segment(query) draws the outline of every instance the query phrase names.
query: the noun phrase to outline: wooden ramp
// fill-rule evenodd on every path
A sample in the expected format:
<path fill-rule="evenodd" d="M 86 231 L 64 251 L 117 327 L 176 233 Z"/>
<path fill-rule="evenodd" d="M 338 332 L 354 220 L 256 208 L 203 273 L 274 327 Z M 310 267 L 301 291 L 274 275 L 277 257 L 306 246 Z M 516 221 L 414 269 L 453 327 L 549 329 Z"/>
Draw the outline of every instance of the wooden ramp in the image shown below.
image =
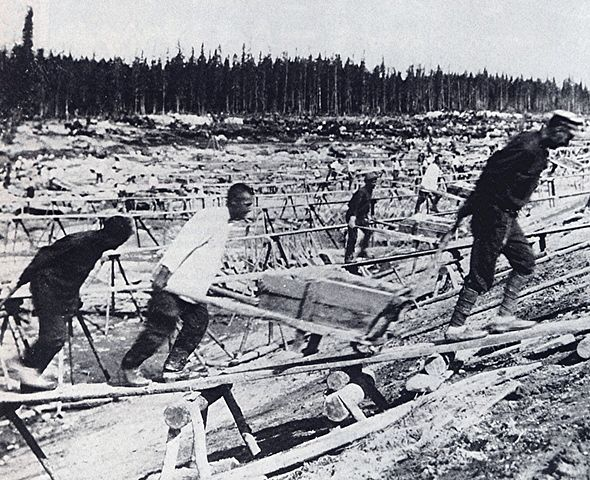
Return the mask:
<path fill-rule="evenodd" d="M 369 356 L 357 354 L 331 356 L 325 355 L 317 355 L 308 357 L 304 360 L 236 370 L 231 373 L 166 384 L 155 383 L 144 387 L 125 387 L 102 384 L 81 384 L 65 386 L 53 391 L 24 394 L 9 392 L 0 392 L 0 405 L 13 404 L 33 405 L 59 401 L 66 402 L 74 402 L 92 399 L 121 398 L 126 397 L 182 392 L 199 391 L 227 384 L 233 384 L 245 381 L 249 382 L 278 376 L 298 374 L 358 365 L 367 365 L 383 363 L 404 359 L 417 358 L 434 354 L 503 345 L 527 339 L 590 331 L 590 319 L 583 318 L 542 324 L 530 329 L 493 335 L 475 340 L 451 343 L 422 343 L 388 348 L 378 354 Z"/>

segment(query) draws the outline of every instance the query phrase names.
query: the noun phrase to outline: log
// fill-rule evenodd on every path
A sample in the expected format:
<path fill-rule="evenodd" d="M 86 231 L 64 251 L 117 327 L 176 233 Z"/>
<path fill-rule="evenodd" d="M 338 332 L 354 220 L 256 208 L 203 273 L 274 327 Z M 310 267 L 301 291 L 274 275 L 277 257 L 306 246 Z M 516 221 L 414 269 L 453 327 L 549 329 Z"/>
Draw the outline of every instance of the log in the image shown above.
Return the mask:
<path fill-rule="evenodd" d="M 533 355 L 540 355 L 546 352 L 560 348 L 565 346 L 571 344 L 575 343 L 575 338 L 573 334 L 569 333 L 570 334 L 561 335 L 555 338 L 553 338 L 547 341 L 536 342 L 531 345 L 526 349 L 526 353 L 529 353 Z"/>
<path fill-rule="evenodd" d="M 453 352 L 461 350 L 508 344 L 525 339 L 585 331 L 590 329 L 589 319 L 581 318 L 579 319 L 542 324 L 530 329 L 487 336 L 480 339 L 461 342 L 436 344 L 426 343 L 395 347 L 384 350 L 380 354 L 367 357 L 361 354 L 352 355 L 348 358 L 341 356 L 319 356 L 303 361 L 256 367 L 232 373 L 165 384 L 154 383 L 144 387 L 119 387 L 102 384 L 81 384 L 61 387 L 53 391 L 24 394 L 9 392 L 0 392 L 0 405 L 8 403 L 35 404 L 57 401 L 72 402 L 94 398 L 116 398 L 210 389 L 217 386 L 242 382 L 249 382 L 266 378 L 348 367 L 358 365 L 370 365 L 404 359 L 417 358 L 438 353 Z"/>
<path fill-rule="evenodd" d="M 582 339 L 578 344 L 576 348 L 576 352 L 580 358 L 584 359 L 585 360 L 590 359 L 590 335 L 588 335 Z"/>
<path fill-rule="evenodd" d="M 174 471 L 175 473 L 177 459 L 180 446 L 180 440 L 181 430 L 179 429 L 169 428 L 166 444 L 166 448 L 161 473 L 160 480 L 172 480 L 175 478 Z"/>
<path fill-rule="evenodd" d="M 330 390 L 337 391 L 341 389 L 349 383 L 350 383 L 351 379 L 350 375 L 344 371 L 340 370 L 335 370 L 330 372 L 326 380 L 327 385 Z"/>
<path fill-rule="evenodd" d="M 353 383 L 350 383 L 338 391 L 330 394 L 325 397 L 323 407 L 324 415 L 333 422 L 339 423 L 344 421 L 351 415 L 358 421 L 366 419 L 366 417 L 357 405 L 364 399 L 365 394 L 361 386 Z"/>
<path fill-rule="evenodd" d="M 164 420 L 167 425 L 172 429 L 180 430 L 185 426 L 191 421 L 190 406 L 186 400 L 182 400 L 166 407 L 164 411 Z"/>
<path fill-rule="evenodd" d="M 445 379 L 445 377 L 434 375 L 419 373 L 409 378 L 406 382 L 405 388 L 408 392 L 423 393 L 430 393 L 435 391 L 441 386 Z"/>
<path fill-rule="evenodd" d="M 448 369 L 447 363 L 443 357 L 439 354 L 435 354 L 427 359 L 425 363 L 424 370 L 426 374 L 436 376 L 444 376 Z"/>

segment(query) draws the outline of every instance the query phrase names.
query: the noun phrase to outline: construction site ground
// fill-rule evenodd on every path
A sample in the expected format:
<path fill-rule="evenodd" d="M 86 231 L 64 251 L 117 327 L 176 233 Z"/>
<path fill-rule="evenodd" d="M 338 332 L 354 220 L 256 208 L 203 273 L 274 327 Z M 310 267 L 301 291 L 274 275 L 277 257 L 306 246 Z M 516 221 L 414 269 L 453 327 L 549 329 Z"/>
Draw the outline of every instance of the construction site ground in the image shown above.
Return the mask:
<path fill-rule="evenodd" d="M 475 374 L 509 366 L 542 363 L 539 367 L 519 378 L 519 387 L 500 401 L 492 401 L 493 392 L 470 395 L 463 399 L 427 403 L 398 422 L 351 445 L 281 473 L 276 477 L 295 480 L 353 479 L 590 479 L 590 365 L 578 358 L 568 345 L 536 356 L 517 348 L 489 358 L 474 351 L 446 384 L 450 385 Z M 59 414 L 55 405 L 20 409 L 20 413 L 62 478 L 90 480 L 157 479 L 166 446 L 167 429 L 162 414 L 165 407 L 174 401 L 175 395 L 154 395 L 74 408 L 65 405 Z M 274 454 L 326 433 L 337 426 L 325 418 L 322 411 L 326 371 L 316 373 L 287 376 L 234 385 L 234 394 L 253 430 L 264 455 Z M 588 287 L 590 280 L 588 273 L 556 285 L 523 299 L 519 307 L 520 316 L 545 322 L 583 318 L 589 315 Z M 104 336 L 104 311 L 86 312 L 99 353 L 108 370 L 112 373 L 142 325 L 127 300 L 110 320 L 108 336 Z M 41 467 L 14 428 L 4 419 L 0 425 L 0 479 L 11 480 L 45 478 Z M 231 457 L 243 463 L 251 460 L 225 405 L 218 401 L 210 410 L 207 431 L 207 451 L 210 462 Z M 455 297 L 407 313 L 400 321 L 402 329 L 415 334 L 390 339 L 391 344 L 404 344 L 441 339 L 441 328 L 428 328 L 449 317 Z M 397 361 L 375 367 L 378 388 L 394 406 L 408 399 L 403 384 L 419 368 L 417 360 Z M 540 264 L 526 286 L 536 285 L 589 265 L 590 256 L 585 248 Z M 585 201 L 585 197 L 559 203 L 556 208 L 533 210 L 522 222 L 527 231 L 558 226 Z M 73 344 L 75 382 L 99 382 L 103 380 L 81 331 L 77 330 Z M 214 309 L 213 328 L 235 349 L 246 319 Z M 40 148 L 45 154 L 70 150 L 73 139 L 64 135 L 58 140 L 50 136 L 45 145 L 32 146 L 31 140 L 17 138 L 11 152 Z M 587 229 L 547 237 L 548 249 L 553 250 L 587 240 Z M 121 136 L 105 134 L 101 139 L 84 140 L 99 148 L 130 152 L 134 147 L 120 141 Z M 166 347 L 143 366 L 147 377 L 157 378 L 166 353 Z M 264 344 L 268 335 L 267 323 L 258 319 L 248 342 Z M 251 363 L 280 362 L 292 358 L 292 352 L 281 350 Z M 222 352 L 209 340 L 201 348 L 206 358 L 223 358 Z M 500 298 L 503 286 L 501 282 L 480 300 L 482 304 Z M 321 348 L 336 353 L 346 347 L 326 338 Z M 490 310 L 473 318 L 474 323 L 483 326 L 492 314 Z M 141 137 L 141 130 L 116 125 L 119 134 L 127 128 L 130 135 Z M 375 406 L 369 400 L 361 405 L 367 415 L 375 414 Z M 181 447 L 180 459 L 189 460 L 188 439 Z M 9 263 L 3 273 L 13 275 L 21 264 Z M 26 331 L 34 337 L 37 321 L 33 317 Z M 147 276 L 150 269 L 141 265 L 135 273 Z M 235 144 L 228 146 L 242 152 L 252 147 Z M 430 278 L 425 263 L 421 266 L 424 280 Z M 2 345 L 3 355 L 12 354 L 8 345 Z M 420 273 L 409 282 L 420 281 Z M 285 328 L 288 339 L 294 332 Z M 31 135 L 25 128 L 18 134 Z M 191 150 L 185 145 L 179 151 Z M 143 306 L 147 297 L 140 297 Z"/>

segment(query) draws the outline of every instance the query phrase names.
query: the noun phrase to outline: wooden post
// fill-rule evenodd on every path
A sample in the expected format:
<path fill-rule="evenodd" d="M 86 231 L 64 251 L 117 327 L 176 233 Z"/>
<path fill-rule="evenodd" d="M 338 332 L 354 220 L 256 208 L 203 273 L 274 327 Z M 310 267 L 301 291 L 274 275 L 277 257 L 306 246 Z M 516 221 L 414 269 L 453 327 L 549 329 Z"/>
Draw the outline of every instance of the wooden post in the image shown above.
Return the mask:
<path fill-rule="evenodd" d="M 193 452 L 194 462 L 199 472 L 199 480 L 209 480 L 211 477 L 211 469 L 207 459 L 205 426 L 201 411 L 206 408 L 207 402 L 201 397 L 200 401 L 194 402 L 190 409 L 190 415 L 193 432 Z"/>
<path fill-rule="evenodd" d="M 177 458 L 180 445 L 180 438 L 181 430 L 170 427 L 168 433 L 166 444 L 166 449 L 161 472 L 160 480 L 173 480 L 176 467 Z"/>
<path fill-rule="evenodd" d="M 261 453 L 261 450 L 256 441 L 252 433 L 252 431 L 245 419 L 242 412 L 231 391 L 231 385 L 225 385 L 223 391 L 223 397 L 233 417 L 237 427 L 242 437 L 253 457 L 254 457 Z"/>
<path fill-rule="evenodd" d="M 26 426 L 22 420 L 17 414 L 14 407 L 7 406 L 0 408 L 0 414 L 6 416 L 9 421 L 14 425 L 24 439 L 31 450 L 37 458 L 39 462 L 51 480 L 59 480 L 59 478 L 56 474 L 49 460 Z"/>
<path fill-rule="evenodd" d="M 190 402 L 184 399 L 167 407 L 164 412 L 164 419 L 169 428 L 168 436 L 165 455 L 160 480 L 172 480 L 174 476 L 180 444 L 180 437 L 182 429 L 190 423 L 192 425 L 194 462 L 199 472 L 199 479 L 204 480 L 208 480 L 211 476 L 210 467 L 207 458 L 205 428 L 201 411 L 206 408 L 208 404 L 204 398 L 198 396 L 196 399 Z"/>

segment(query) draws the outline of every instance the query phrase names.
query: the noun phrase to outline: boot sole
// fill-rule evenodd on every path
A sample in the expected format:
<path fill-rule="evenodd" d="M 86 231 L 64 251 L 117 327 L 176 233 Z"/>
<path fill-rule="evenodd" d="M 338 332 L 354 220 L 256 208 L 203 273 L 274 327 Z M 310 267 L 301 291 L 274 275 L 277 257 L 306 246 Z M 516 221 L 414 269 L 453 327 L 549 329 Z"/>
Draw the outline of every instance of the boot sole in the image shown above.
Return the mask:
<path fill-rule="evenodd" d="M 503 327 L 490 327 L 488 331 L 492 334 L 499 334 L 511 332 L 515 331 L 519 331 L 529 329 L 534 327 L 536 325 L 531 325 L 527 326 L 520 326 L 522 327 L 515 326 L 509 327 L 511 326 Z"/>

